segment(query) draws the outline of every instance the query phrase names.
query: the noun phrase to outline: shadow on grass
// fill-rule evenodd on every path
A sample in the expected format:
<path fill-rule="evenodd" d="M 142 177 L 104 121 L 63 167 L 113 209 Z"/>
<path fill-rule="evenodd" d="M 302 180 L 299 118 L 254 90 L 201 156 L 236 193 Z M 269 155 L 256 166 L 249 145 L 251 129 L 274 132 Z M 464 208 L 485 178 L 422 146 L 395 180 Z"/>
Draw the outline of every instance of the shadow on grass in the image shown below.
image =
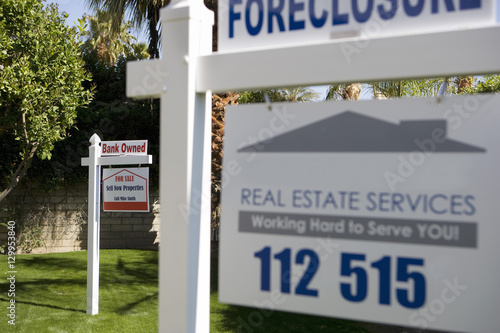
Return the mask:
<path fill-rule="evenodd" d="M 18 270 L 16 277 L 16 303 L 24 304 L 58 310 L 86 313 L 87 265 L 87 251 L 58 254 L 30 255 L 17 255 L 16 266 Z M 119 308 L 114 304 L 106 309 L 121 315 L 132 310 L 139 305 L 158 297 L 158 255 L 157 251 L 124 250 L 108 250 L 101 251 L 100 266 L 100 294 L 110 296 L 114 293 L 120 293 L 119 298 L 123 302 Z M 4 285 L 7 281 L 0 283 L 0 290 L 4 290 Z M 0 296 L 0 301 L 10 301 Z M 108 301 L 100 297 L 103 302 Z M 149 288 L 149 292 L 145 288 Z"/>
<path fill-rule="evenodd" d="M 360 324 L 352 321 L 313 316 L 286 312 L 276 311 L 269 309 L 262 309 L 220 304 L 218 301 L 218 259 L 212 259 L 211 274 L 211 307 L 212 325 L 218 326 L 216 331 L 227 332 L 247 333 L 260 332 L 287 333 L 319 332 L 324 333 L 330 332 L 343 333 L 368 333 Z"/>
<path fill-rule="evenodd" d="M 86 313 L 86 311 L 85 310 L 69 308 L 62 307 L 48 304 L 41 304 L 33 302 L 25 301 L 21 301 L 16 299 L 16 304 L 24 304 L 28 305 L 44 307 L 51 308 L 57 310 L 69 311 L 81 313 Z M 7 298 L 0 297 L 0 301 L 10 302 L 10 299 L 5 299 Z"/>
<path fill-rule="evenodd" d="M 135 308 L 141 304 L 141 303 L 148 302 L 154 299 L 158 299 L 158 292 L 152 295 L 148 295 L 139 300 L 135 302 L 130 303 L 122 307 L 120 311 L 118 313 L 121 315 L 125 315 L 129 313 Z"/>

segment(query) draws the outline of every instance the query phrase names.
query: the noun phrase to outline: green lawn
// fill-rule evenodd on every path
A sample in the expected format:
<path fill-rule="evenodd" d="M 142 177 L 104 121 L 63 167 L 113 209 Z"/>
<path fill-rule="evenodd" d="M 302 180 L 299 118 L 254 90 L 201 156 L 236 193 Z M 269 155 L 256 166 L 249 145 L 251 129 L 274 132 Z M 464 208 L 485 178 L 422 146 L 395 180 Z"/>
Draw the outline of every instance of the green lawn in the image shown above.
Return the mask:
<path fill-rule="evenodd" d="M 86 251 L 78 252 L 37 255 L 16 255 L 16 280 L 15 287 L 16 325 L 14 329 L 8 322 L 9 318 L 7 314 L 9 303 L 7 273 L 7 256 L 0 256 L 0 271 L 3 276 L 0 282 L 0 332 L 72 332 L 158 332 L 158 284 L 157 271 L 158 253 L 154 251 L 128 250 L 101 250 L 100 255 L 100 293 L 99 314 L 94 316 L 86 315 Z M 218 302 L 216 264 L 214 259 L 212 275 L 211 312 L 211 332 L 287 332 L 368 332 L 354 322 L 278 312 L 263 312 L 258 309 L 225 305 Z"/>

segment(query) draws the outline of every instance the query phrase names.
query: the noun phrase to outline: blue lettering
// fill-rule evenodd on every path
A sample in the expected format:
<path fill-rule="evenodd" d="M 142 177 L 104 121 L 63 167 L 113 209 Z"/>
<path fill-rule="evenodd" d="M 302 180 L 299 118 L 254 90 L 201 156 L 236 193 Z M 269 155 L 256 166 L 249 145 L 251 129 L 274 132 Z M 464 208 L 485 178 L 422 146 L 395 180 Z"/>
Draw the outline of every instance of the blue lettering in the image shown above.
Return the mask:
<path fill-rule="evenodd" d="M 383 212 L 388 212 L 389 210 L 388 208 L 384 207 L 384 205 L 390 203 L 389 199 L 387 197 L 391 194 L 387 193 L 380 193 L 379 196 L 379 210 Z"/>
<path fill-rule="evenodd" d="M 330 204 L 336 209 L 338 208 L 332 192 L 329 192 L 324 202 L 322 207 L 323 209 L 327 207 L 328 204 Z"/>
<path fill-rule="evenodd" d="M 305 208 L 310 208 L 312 205 L 312 201 L 310 197 L 311 192 L 310 190 L 306 190 L 305 192 L 304 190 L 304 198 L 306 201 L 306 203 L 301 206 Z"/>
<path fill-rule="evenodd" d="M 315 28 L 321 28 L 326 22 L 328 13 L 324 9 L 320 18 L 315 17 L 315 0 L 309 0 L 309 13 L 311 22 Z"/>
<path fill-rule="evenodd" d="M 268 0 L 268 5 L 269 9 L 268 14 L 268 32 L 271 33 L 273 32 L 273 17 L 275 17 L 277 21 L 280 32 L 284 32 L 285 31 L 285 27 L 282 15 L 281 13 L 282 13 L 284 6 L 284 0 L 279 0 L 278 6 L 277 7 L 273 7 L 274 0 Z"/>
<path fill-rule="evenodd" d="M 258 202 L 262 197 L 261 195 L 262 189 L 254 189 L 253 191 L 252 204 L 255 206 L 259 206 L 262 205 Z"/>
<path fill-rule="evenodd" d="M 297 195 L 302 191 L 298 190 L 294 190 L 292 194 L 292 203 L 293 207 L 298 208 L 302 207 L 301 206 L 301 205 L 296 202 L 301 198 Z"/>
<path fill-rule="evenodd" d="M 242 19 L 241 18 L 241 14 L 239 13 L 235 13 L 234 8 L 234 6 L 242 3 L 242 0 L 230 0 L 229 3 L 229 38 L 234 38 L 234 21 Z"/>
<path fill-rule="evenodd" d="M 474 204 L 470 201 L 475 200 L 475 197 L 471 195 L 467 195 L 464 200 L 465 205 L 469 208 L 469 210 L 465 210 L 464 213 L 469 216 L 474 215 L 476 211 Z"/>
<path fill-rule="evenodd" d="M 359 10 L 358 0 L 352 0 L 352 8 L 354 17 L 359 23 L 363 23 L 367 21 L 370 17 L 373 10 L 373 0 L 368 0 L 367 8 L 366 8 L 365 12 L 361 13 Z"/>
<path fill-rule="evenodd" d="M 269 191 L 267 192 L 263 202 L 262 205 L 266 205 L 268 201 L 272 203 L 273 206 L 276 206 L 276 202 L 273 194 L 271 190 L 267 190 Z"/>
<path fill-rule="evenodd" d="M 447 210 L 445 209 L 441 210 L 437 210 L 435 207 L 434 202 L 436 199 L 441 198 L 444 200 L 446 200 L 448 199 L 445 195 L 441 194 L 436 194 L 429 199 L 429 207 L 432 212 L 436 214 L 443 214 L 447 213 Z"/>
<path fill-rule="evenodd" d="M 432 7 L 431 11 L 434 15 L 435 14 L 439 12 L 439 4 L 438 6 L 439 0 L 432 0 Z M 453 11 L 455 11 L 455 8 L 452 0 L 444 0 L 446 7 L 446 8 L 448 12 Z"/>
<path fill-rule="evenodd" d="M 423 9 L 425 2 L 425 0 L 418 0 L 417 4 L 413 6 L 410 4 L 410 0 L 404 0 L 403 2 L 403 6 L 405 11 L 408 16 L 413 17 L 420 15 Z"/>
<path fill-rule="evenodd" d="M 462 215 L 462 211 L 455 209 L 462 206 L 462 201 L 461 203 L 462 196 L 460 195 L 452 195 L 451 198 L 451 205 L 450 212 L 455 215 Z"/>
<path fill-rule="evenodd" d="M 349 22 L 347 13 L 343 14 L 339 14 L 338 5 L 339 0 L 333 0 L 333 25 L 347 24 Z"/>
<path fill-rule="evenodd" d="M 400 204 L 404 202 L 404 197 L 402 194 L 398 193 L 394 193 L 392 197 L 392 209 L 390 210 L 395 211 L 396 209 L 396 208 L 401 212 L 403 212 L 403 209 Z"/>
<path fill-rule="evenodd" d="M 304 9 L 304 3 L 298 3 L 294 2 L 297 0 L 290 0 L 290 6 L 289 10 L 290 16 L 289 14 L 290 24 L 290 30 L 301 30 L 305 28 L 305 21 L 303 20 L 296 21 L 295 18 L 295 13 L 299 11 L 303 11 Z"/>
<path fill-rule="evenodd" d="M 352 210 L 356 210 L 360 209 L 358 207 L 353 204 L 359 202 L 359 197 L 358 199 L 359 193 L 360 192 L 350 192 L 349 197 L 349 209 Z"/>
<path fill-rule="evenodd" d="M 466 10 L 473 9 L 477 9 L 482 7 L 481 0 L 460 0 L 460 10 Z"/>
<path fill-rule="evenodd" d="M 366 206 L 367 210 L 371 211 L 375 211 L 377 207 L 377 205 L 375 199 L 372 197 L 376 197 L 376 193 L 375 192 L 371 192 L 367 194 L 367 198 L 368 200 L 371 204 L 371 206 Z"/>
<path fill-rule="evenodd" d="M 410 205 L 412 211 L 415 212 L 417 208 L 422 197 L 421 195 L 418 195 L 416 201 L 414 202 L 412 201 L 412 197 L 408 194 L 406 194 L 406 198 L 408 202 Z"/>
<path fill-rule="evenodd" d="M 254 36 L 260 33 L 261 29 L 262 29 L 264 12 L 263 11 L 263 4 L 262 0 L 248 0 L 246 7 L 245 13 L 246 23 L 246 28 L 250 35 Z M 251 11 L 251 6 L 255 3 L 256 3 L 258 7 L 258 13 L 259 13 L 257 25 L 252 27 L 251 23 L 251 19 L 250 15 Z"/>
<path fill-rule="evenodd" d="M 242 206 L 244 204 L 252 205 L 251 204 L 249 199 L 251 194 L 251 190 L 247 188 L 243 188 L 242 190 L 241 197 L 241 202 Z"/>
<path fill-rule="evenodd" d="M 391 5 L 390 10 L 386 10 L 384 6 L 385 5 L 380 4 L 377 8 L 380 16 L 382 19 L 387 20 L 392 19 L 395 15 L 398 7 L 398 3 L 397 0 L 387 0 L 385 1 L 389 1 Z"/>

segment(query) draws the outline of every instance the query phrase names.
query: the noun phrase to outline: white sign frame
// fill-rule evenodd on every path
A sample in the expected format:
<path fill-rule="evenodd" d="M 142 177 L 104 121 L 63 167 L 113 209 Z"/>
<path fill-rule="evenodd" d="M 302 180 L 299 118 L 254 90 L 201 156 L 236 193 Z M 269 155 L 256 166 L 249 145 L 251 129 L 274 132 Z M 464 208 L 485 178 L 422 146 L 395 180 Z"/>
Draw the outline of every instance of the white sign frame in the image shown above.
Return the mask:
<path fill-rule="evenodd" d="M 204 6 L 202 0 L 173 0 L 161 13 L 163 44 L 162 58 L 153 60 L 127 63 L 127 96 L 135 98 L 161 98 L 160 133 L 160 181 L 162 245 L 160 249 L 159 306 L 159 332 L 208 332 L 210 307 L 210 213 L 211 109 L 210 92 L 264 88 L 389 80 L 474 74 L 500 73 L 500 27 L 481 28 L 444 33 L 434 33 L 414 36 L 358 38 L 247 52 L 219 53 L 211 54 L 211 34 L 214 16 Z M 308 66 L 298 66 L 301 62 Z"/>

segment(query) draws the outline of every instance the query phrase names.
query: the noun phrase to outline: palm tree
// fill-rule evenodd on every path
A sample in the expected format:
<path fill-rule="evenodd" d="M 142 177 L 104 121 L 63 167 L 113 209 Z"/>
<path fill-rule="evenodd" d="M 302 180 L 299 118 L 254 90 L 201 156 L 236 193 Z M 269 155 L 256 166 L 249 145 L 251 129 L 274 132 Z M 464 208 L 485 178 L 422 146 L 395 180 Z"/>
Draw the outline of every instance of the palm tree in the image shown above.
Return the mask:
<path fill-rule="evenodd" d="M 140 29 L 146 22 L 149 41 L 149 53 L 151 58 L 159 58 L 159 49 L 160 35 L 159 31 L 160 9 L 170 3 L 170 0 L 85 0 L 87 4 L 91 9 L 96 10 L 101 9 L 110 13 L 114 22 L 113 29 L 117 29 L 119 25 L 122 21 L 126 12 L 131 19 L 134 26 Z M 204 3 L 207 8 L 215 12 L 217 17 L 217 0 L 204 0 Z M 213 38 L 212 43 L 214 52 L 217 50 L 217 18 L 216 16 L 213 32 Z"/>
<path fill-rule="evenodd" d="M 148 26 L 148 36 L 150 40 L 149 51 L 151 58 L 159 58 L 159 33 L 158 26 L 160 9 L 168 4 L 171 0 L 85 0 L 91 9 L 96 10 L 103 10 L 109 13 L 112 21 L 112 29 L 116 31 L 122 22 L 126 12 L 128 12 L 134 26 L 140 27 L 146 22 Z"/>
<path fill-rule="evenodd" d="M 330 85 L 330 86 L 327 92 L 326 100 L 360 100 L 361 86 L 359 83 L 352 83 L 350 84 L 340 84 Z"/>
<path fill-rule="evenodd" d="M 370 83 L 370 87 L 375 98 L 383 97 L 387 98 L 410 97 L 422 97 L 437 96 L 440 89 L 446 79 L 438 78 L 432 78 L 430 79 L 409 80 L 393 81 L 385 81 Z"/>
<path fill-rule="evenodd" d="M 87 38 L 84 44 L 84 48 L 95 50 L 99 59 L 108 63 L 113 67 L 119 55 L 129 52 L 137 38 L 128 33 L 132 27 L 132 23 L 130 21 L 120 25 L 118 29 L 112 29 L 112 18 L 109 13 L 99 10 L 98 10 L 95 16 L 86 16 L 85 19 L 90 23 L 89 30 L 82 31 L 82 35 Z"/>
<path fill-rule="evenodd" d="M 128 59 L 138 60 L 142 60 L 146 59 L 150 57 L 148 50 L 148 46 L 144 43 L 137 43 L 131 45 L 131 49 L 129 49 L 126 53 Z"/>
<path fill-rule="evenodd" d="M 305 87 L 296 87 L 292 88 L 283 88 L 283 101 L 292 102 L 313 102 L 319 100 L 319 93 L 315 91 Z"/>

